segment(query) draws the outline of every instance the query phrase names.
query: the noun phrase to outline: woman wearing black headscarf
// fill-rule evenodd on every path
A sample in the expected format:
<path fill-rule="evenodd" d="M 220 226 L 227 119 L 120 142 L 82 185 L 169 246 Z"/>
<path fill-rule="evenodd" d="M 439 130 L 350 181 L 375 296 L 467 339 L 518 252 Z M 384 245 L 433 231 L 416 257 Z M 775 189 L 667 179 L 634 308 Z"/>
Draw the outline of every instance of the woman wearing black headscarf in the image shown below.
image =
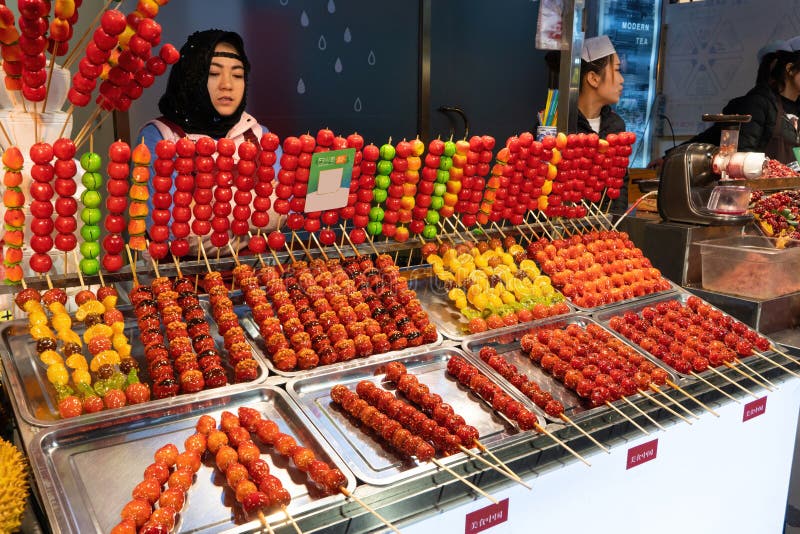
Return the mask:
<path fill-rule="evenodd" d="M 268 130 L 246 111 L 247 82 L 250 69 L 242 38 L 235 32 L 211 29 L 193 33 L 181 49 L 179 61 L 173 65 L 169 75 L 166 91 L 159 100 L 160 117 L 150 121 L 143 126 L 138 136 L 150 150 L 153 162 L 156 157 L 155 148 L 158 142 L 165 139 L 176 141 L 184 136 L 194 141 L 205 136 L 217 139 L 224 137 L 232 139 L 238 147 L 245 139 L 258 144 L 261 137 Z M 271 211 L 269 220 L 274 224 L 278 218 Z M 234 159 L 238 159 L 238 153 L 234 153 Z M 152 200 L 149 213 L 153 211 Z"/>

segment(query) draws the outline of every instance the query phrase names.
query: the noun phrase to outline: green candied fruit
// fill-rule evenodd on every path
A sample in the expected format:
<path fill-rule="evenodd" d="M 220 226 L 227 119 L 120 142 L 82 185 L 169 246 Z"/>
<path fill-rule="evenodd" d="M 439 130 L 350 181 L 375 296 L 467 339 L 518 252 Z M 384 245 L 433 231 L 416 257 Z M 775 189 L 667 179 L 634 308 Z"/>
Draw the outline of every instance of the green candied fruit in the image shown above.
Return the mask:
<path fill-rule="evenodd" d="M 99 154 L 92 152 L 87 152 L 81 155 L 80 160 L 81 167 L 86 171 L 90 172 L 95 173 L 101 170 L 102 164 L 102 159 Z"/>
<path fill-rule="evenodd" d="M 97 172 L 85 172 L 82 177 L 82 183 L 87 190 L 98 190 L 103 184 L 103 179 L 101 174 Z"/>

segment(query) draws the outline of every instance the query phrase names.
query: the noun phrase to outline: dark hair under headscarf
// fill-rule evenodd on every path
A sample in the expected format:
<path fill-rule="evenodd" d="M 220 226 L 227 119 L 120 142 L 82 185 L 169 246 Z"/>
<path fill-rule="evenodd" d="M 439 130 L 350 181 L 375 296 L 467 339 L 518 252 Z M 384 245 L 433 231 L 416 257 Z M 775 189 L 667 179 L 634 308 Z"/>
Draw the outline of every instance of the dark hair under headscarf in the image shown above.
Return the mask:
<path fill-rule="evenodd" d="M 159 109 L 165 118 L 180 126 L 187 133 L 199 133 L 216 138 L 223 137 L 239 120 L 245 108 L 247 92 L 247 82 L 250 66 L 245 53 L 243 40 L 237 33 L 215 29 L 193 32 L 181 49 L 179 61 L 172 66 L 169 76 L 166 90 L 159 101 Z M 234 113 L 229 116 L 222 116 L 215 110 L 208 92 L 208 77 L 213 53 L 216 46 L 221 42 L 228 43 L 235 48 L 243 63 L 245 74 L 245 90 L 242 101 Z"/>

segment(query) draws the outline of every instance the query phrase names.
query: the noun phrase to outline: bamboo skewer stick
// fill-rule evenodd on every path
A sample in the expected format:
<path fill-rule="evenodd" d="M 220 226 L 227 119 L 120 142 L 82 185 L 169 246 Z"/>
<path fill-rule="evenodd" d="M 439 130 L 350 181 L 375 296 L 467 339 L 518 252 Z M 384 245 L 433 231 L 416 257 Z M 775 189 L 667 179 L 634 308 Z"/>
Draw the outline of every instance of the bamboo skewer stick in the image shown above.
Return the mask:
<path fill-rule="evenodd" d="M 382 522 L 385 525 L 395 533 L 400 534 L 400 532 L 395 526 L 362 500 L 344 487 L 340 487 L 339 489 L 342 494 L 356 502 Z"/>
<path fill-rule="evenodd" d="M 747 378 L 757 385 L 763 387 L 769 391 L 773 391 L 775 390 L 766 384 L 755 379 L 753 376 L 749 375 L 743 371 L 737 366 L 735 366 L 727 362 L 722 362 L 726 367 L 733 370 L 742 376 Z"/>
<path fill-rule="evenodd" d="M 179 261 L 176 256 L 172 253 L 172 258 L 176 268 L 177 273 L 179 278 L 183 278 L 183 274 L 180 267 Z"/>
<path fill-rule="evenodd" d="M 353 249 L 356 256 L 360 258 L 361 255 L 356 246 L 351 239 L 344 225 L 339 225 L 342 230 L 342 234 L 343 236 L 348 242 Z"/>
<path fill-rule="evenodd" d="M 202 238 L 198 235 L 198 241 L 199 249 L 202 253 L 203 258 L 208 272 L 209 273 L 213 272 L 210 265 L 204 246 L 202 242 Z"/>
<path fill-rule="evenodd" d="M 230 250 L 235 262 L 237 266 L 241 265 L 238 255 L 233 247 L 232 243 L 230 241 L 227 243 L 229 250 Z"/>
<path fill-rule="evenodd" d="M 569 418 L 562 412 L 558 417 L 579 431 L 580 433 L 591 441 L 602 450 L 610 455 L 611 451 L 603 445 L 587 432 Z"/>
<path fill-rule="evenodd" d="M 785 357 L 787 359 L 797 364 L 800 364 L 800 360 L 797 359 L 791 356 L 785 352 L 780 350 L 774 345 L 770 345 L 770 349 L 778 354 Z"/>
<path fill-rule="evenodd" d="M 45 92 L 43 108 L 43 113 L 46 112 L 47 102 L 51 86 L 55 64 L 56 64 L 56 53 L 57 45 L 54 45 L 50 63 Z"/>
<path fill-rule="evenodd" d="M 66 117 L 58 136 L 58 138 L 62 138 L 66 130 L 68 124 L 73 115 L 75 108 L 74 104 L 70 104 L 70 105 L 66 113 Z"/>
<path fill-rule="evenodd" d="M 493 497 L 477 486 L 469 481 L 435 458 L 432 458 L 430 461 L 443 470 L 447 472 L 460 481 L 475 491 L 495 504 L 498 504 L 498 501 Z"/>
<path fill-rule="evenodd" d="M 680 414 L 653 396 L 648 394 L 645 390 L 638 388 L 637 391 L 643 396 L 649 400 L 672 414 L 685 422 L 690 425 L 694 424 L 690 420 Z"/>
<path fill-rule="evenodd" d="M 8 148 L 15 145 L 15 144 L 12 140 L 8 132 L 2 122 L 1 120 L 0 122 L 0 130 L 2 130 L 2 132 L 8 143 Z"/>
<path fill-rule="evenodd" d="M 113 0 L 107 0 L 106 2 L 89 25 L 86 30 L 65 60 L 63 67 L 68 70 L 75 60 L 82 45 L 86 38 L 94 31 L 96 26 L 103 14 L 108 8 Z"/>
<path fill-rule="evenodd" d="M 592 465 L 584 458 L 565 443 L 561 440 L 545 429 L 545 428 L 538 424 L 535 424 L 534 427 L 535 430 L 546 435 L 569 452 L 575 457 L 581 461 L 588 466 Z"/>
<path fill-rule="evenodd" d="M 725 396 L 739 404 L 742 403 L 737 399 L 723 390 L 701 376 L 693 371 L 690 374 L 704 383 L 710 387 L 714 389 Z"/>
<path fill-rule="evenodd" d="M 85 143 L 87 137 L 91 135 L 111 116 L 112 116 L 112 112 L 107 112 L 103 117 L 103 118 L 99 120 L 97 124 L 93 126 L 89 132 L 83 136 L 83 137 L 80 141 L 76 143 L 76 149 L 82 147 Z"/>
<path fill-rule="evenodd" d="M 496 465 L 490 462 L 481 456 L 473 452 L 469 449 L 463 446 L 464 445 L 459 445 L 460 450 L 472 458 L 479 461 L 492 469 L 493 469 L 507 478 L 526 487 L 528 490 L 532 489 L 529 485 L 525 484 L 518 476 L 513 476 L 503 469 Z"/>
<path fill-rule="evenodd" d="M 763 354 L 758 352 L 754 352 L 755 355 L 771 363 L 777 367 L 793 375 L 793 376 L 800 377 L 800 374 L 797 373 L 791 370 Z"/>
<path fill-rule="evenodd" d="M 380 253 L 375 246 L 374 242 L 372 238 L 373 237 L 368 234 L 367 235 L 367 239 L 376 255 L 376 256 L 381 254 Z M 438 235 L 437 236 L 437 240 L 439 240 Z"/>
<path fill-rule="evenodd" d="M 267 521 L 265 516 L 262 510 L 259 509 L 257 515 L 263 529 L 266 529 L 270 534 L 274 534 L 273 530 Z"/>
<path fill-rule="evenodd" d="M 720 415 L 701 401 L 695 396 L 690 394 L 683 389 L 679 386 L 670 380 L 665 381 L 669 386 L 678 391 L 695 402 L 707 411 L 717 417 L 720 417 Z"/>
<path fill-rule="evenodd" d="M 128 256 L 134 285 L 135 288 L 140 285 L 139 283 L 135 265 L 135 263 L 132 256 L 130 247 L 126 244 L 125 248 Z"/>
<path fill-rule="evenodd" d="M 86 289 L 86 285 L 80 267 L 80 261 L 79 261 L 77 249 L 73 249 L 74 258 L 76 266 L 76 270 L 79 280 L 82 289 Z"/>
<path fill-rule="evenodd" d="M 631 406 L 635 410 L 637 411 L 646 418 L 650 421 L 658 428 L 665 431 L 666 429 L 648 414 L 642 410 L 626 397 L 622 396 L 622 400 Z"/>
<path fill-rule="evenodd" d="M 488 455 L 492 459 L 505 471 L 511 475 L 521 480 L 519 476 L 504 462 L 499 458 L 489 449 L 482 443 L 478 440 L 474 440 L 473 444 L 482 452 Z"/>
<path fill-rule="evenodd" d="M 707 368 L 716 374 L 743 391 L 744 392 L 752 396 L 753 398 L 758 399 L 759 397 L 754 393 L 737 382 L 730 379 L 726 376 L 711 366 Z"/>
<path fill-rule="evenodd" d="M 606 400 L 605 404 L 641 431 L 646 435 L 651 434 L 646 429 L 637 423 L 618 408 L 611 403 Z"/>
<path fill-rule="evenodd" d="M 755 376 L 759 377 L 763 381 L 771 386 L 775 389 L 779 389 L 777 385 L 769 380 L 740 359 L 738 358 L 734 358 L 735 362 L 743 367 Z"/>
<path fill-rule="evenodd" d="M 281 508 L 284 513 L 287 517 L 287 520 L 290 522 L 297 534 L 303 534 L 294 518 L 292 516 L 285 505 L 281 505 Z"/>
<path fill-rule="evenodd" d="M 326 261 L 330 259 L 329 258 L 324 250 L 324 248 L 314 233 L 310 233 L 310 234 L 317 246 L 320 251 L 320 252 Z"/>
<path fill-rule="evenodd" d="M 90 115 L 86 122 L 78 133 L 75 137 L 76 140 L 80 139 L 86 131 L 88 131 L 91 127 L 91 123 L 95 120 L 102 110 L 102 108 L 98 106 Z M 76 145 L 77 148 L 77 142 Z"/>
<path fill-rule="evenodd" d="M 648 388 L 661 395 L 679 407 L 687 414 L 691 417 L 695 419 L 701 419 L 697 415 L 677 401 L 668 396 L 667 394 L 654 384 L 651 383 Z"/>

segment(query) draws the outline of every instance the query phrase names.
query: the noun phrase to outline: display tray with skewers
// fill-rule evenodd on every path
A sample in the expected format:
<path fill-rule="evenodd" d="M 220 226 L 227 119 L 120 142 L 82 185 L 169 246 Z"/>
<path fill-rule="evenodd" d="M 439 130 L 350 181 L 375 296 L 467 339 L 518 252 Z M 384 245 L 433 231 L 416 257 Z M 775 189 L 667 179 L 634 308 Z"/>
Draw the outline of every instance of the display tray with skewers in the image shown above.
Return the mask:
<path fill-rule="evenodd" d="M 428 263 L 408 271 L 409 287 L 415 291 L 437 327 L 448 339 L 460 341 L 471 335 L 541 319 L 568 314 L 574 310 L 541 272 L 532 260 L 528 259 L 523 248 L 513 236 L 507 236 L 502 240 L 496 237 L 458 243 L 426 244 L 422 250 L 423 259 Z"/>
<path fill-rule="evenodd" d="M 750 383 L 769 388 L 768 381 L 750 366 L 763 360 L 780 367 L 780 355 L 774 352 L 774 344 L 768 339 L 727 314 L 696 296 L 681 290 L 678 294 L 659 296 L 596 313 L 593 317 L 620 338 L 642 349 L 654 359 L 672 370 L 684 379 L 708 382 L 709 378 L 719 377 L 731 382 L 735 377 L 738 388 L 751 393 L 737 382 L 743 378 L 748 378 Z"/>
<path fill-rule="evenodd" d="M 370 484 L 384 486 L 434 472 L 438 468 L 430 460 L 429 454 L 444 465 L 451 465 L 470 458 L 458 445 L 479 452 L 474 446 L 490 448 L 531 438 L 530 433 L 520 430 L 520 426 L 529 429 L 545 423 L 542 413 L 535 409 L 527 410 L 520 395 L 493 385 L 494 375 L 482 365 L 480 371 L 510 404 L 514 404 L 517 410 L 511 414 L 524 420 L 521 424 L 496 410 L 447 372 L 448 366 L 455 362 L 480 365 L 456 348 L 438 348 L 433 351 L 349 367 L 290 380 L 286 385 L 287 390 L 314 424 L 340 454 L 359 479 Z M 365 392 L 383 397 L 382 401 L 367 410 L 375 417 L 368 420 L 365 413 L 351 414 L 353 399 L 341 398 L 341 394 L 366 398 L 371 406 L 375 400 L 364 396 Z M 411 432 L 426 444 L 415 444 L 426 449 L 432 445 L 426 452 L 407 449 L 411 441 L 406 439 L 405 446 L 397 441 L 408 436 Z M 399 364 L 412 376 L 401 384 L 387 373 Z M 409 432 L 409 420 L 418 419 L 417 424 L 430 426 Z M 409 391 L 406 382 L 415 388 L 423 384 L 423 391 Z M 425 438 L 428 432 L 442 433 L 435 439 Z"/>
<path fill-rule="evenodd" d="M 111 413 L 131 414 L 140 411 L 144 402 L 148 406 L 164 406 L 173 404 L 176 396 L 190 399 L 200 391 L 216 388 L 225 391 L 238 382 L 262 383 L 266 380 L 269 371 L 255 349 L 245 340 L 245 346 L 237 347 L 252 360 L 246 370 L 246 375 L 237 370 L 225 341 L 215 327 L 206 334 L 194 329 L 213 324 L 213 318 L 197 306 L 160 310 L 153 299 L 137 300 L 138 305 L 112 306 L 107 293 L 101 301 L 109 305 L 107 311 L 93 319 L 99 299 L 82 301 L 83 290 L 76 296 L 82 303 L 75 315 L 67 316 L 66 326 L 41 312 L 36 321 L 45 323 L 31 326 L 30 319 L 8 322 L 2 328 L 2 347 L 0 357 L 13 401 L 22 420 L 36 428 L 77 420 L 87 423 L 104 419 Z M 160 334 L 164 311 L 174 316 L 163 322 L 175 328 L 187 317 L 188 329 L 194 337 L 177 342 L 174 330 Z M 127 338 L 127 351 L 117 343 L 117 333 Z M 191 296 L 184 293 L 180 300 L 186 305 Z M 48 302 L 48 295 L 59 288 L 45 292 L 43 303 Z M 70 349 L 64 342 L 67 338 L 75 342 Z M 115 333 L 106 338 L 101 328 Z M 91 339 L 86 335 L 88 330 L 97 331 Z M 140 384 L 129 390 L 128 386 L 133 382 Z M 65 328 L 71 338 L 58 328 Z M 170 279 L 160 278 L 161 283 Z"/>
<path fill-rule="evenodd" d="M 653 363 L 649 355 L 619 340 L 605 328 L 587 316 L 578 315 L 564 318 L 557 318 L 497 333 L 488 333 L 466 340 L 463 344 L 464 351 L 479 359 L 501 376 L 507 386 L 518 391 L 554 420 L 571 424 L 578 423 L 600 412 L 605 412 L 615 407 L 622 408 L 631 403 L 638 404 L 645 401 L 643 391 L 650 395 L 658 392 L 653 389 L 678 380 L 677 375 Z"/>
<path fill-rule="evenodd" d="M 355 490 L 356 480 L 335 452 L 282 389 L 261 385 L 244 390 L 205 392 L 193 399 L 141 410 L 134 414 L 116 414 L 107 420 L 57 427 L 39 434 L 30 447 L 30 459 L 43 493 L 43 500 L 49 516 L 64 533 L 109 532 L 126 517 L 133 517 L 140 528 L 144 520 L 164 520 L 160 515 L 168 505 L 175 512 L 174 525 L 165 531 L 186 532 L 254 531 L 259 528 L 258 511 L 274 529 L 288 522 L 282 504 L 292 517 L 342 504 L 345 492 Z M 262 492 L 271 497 L 274 490 L 277 504 L 245 498 L 246 494 Z M 335 489 L 327 491 L 323 473 L 335 473 L 328 481 Z M 248 476 L 257 484 L 258 491 L 241 479 Z M 278 442 L 267 447 L 262 437 Z M 285 455 L 291 444 L 296 454 Z M 183 491 L 176 501 L 175 488 Z"/>
<path fill-rule="evenodd" d="M 286 377 L 300 376 L 313 369 L 329 367 L 348 361 L 399 355 L 403 350 L 428 351 L 442 343 L 444 337 L 429 320 L 427 312 L 407 283 L 390 256 L 383 254 L 373 259 L 366 256 L 324 260 L 318 259 L 279 266 L 251 267 L 243 263 L 234 269 L 234 284 L 242 290 L 231 293 L 233 316 L 229 313 L 227 319 L 238 322 L 254 346 L 263 354 L 267 366 L 273 373 Z M 217 306 L 215 295 L 209 293 L 209 299 L 200 301 L 212 314 Z M 214 320 L 227 320 L 216 316 Z"/>

